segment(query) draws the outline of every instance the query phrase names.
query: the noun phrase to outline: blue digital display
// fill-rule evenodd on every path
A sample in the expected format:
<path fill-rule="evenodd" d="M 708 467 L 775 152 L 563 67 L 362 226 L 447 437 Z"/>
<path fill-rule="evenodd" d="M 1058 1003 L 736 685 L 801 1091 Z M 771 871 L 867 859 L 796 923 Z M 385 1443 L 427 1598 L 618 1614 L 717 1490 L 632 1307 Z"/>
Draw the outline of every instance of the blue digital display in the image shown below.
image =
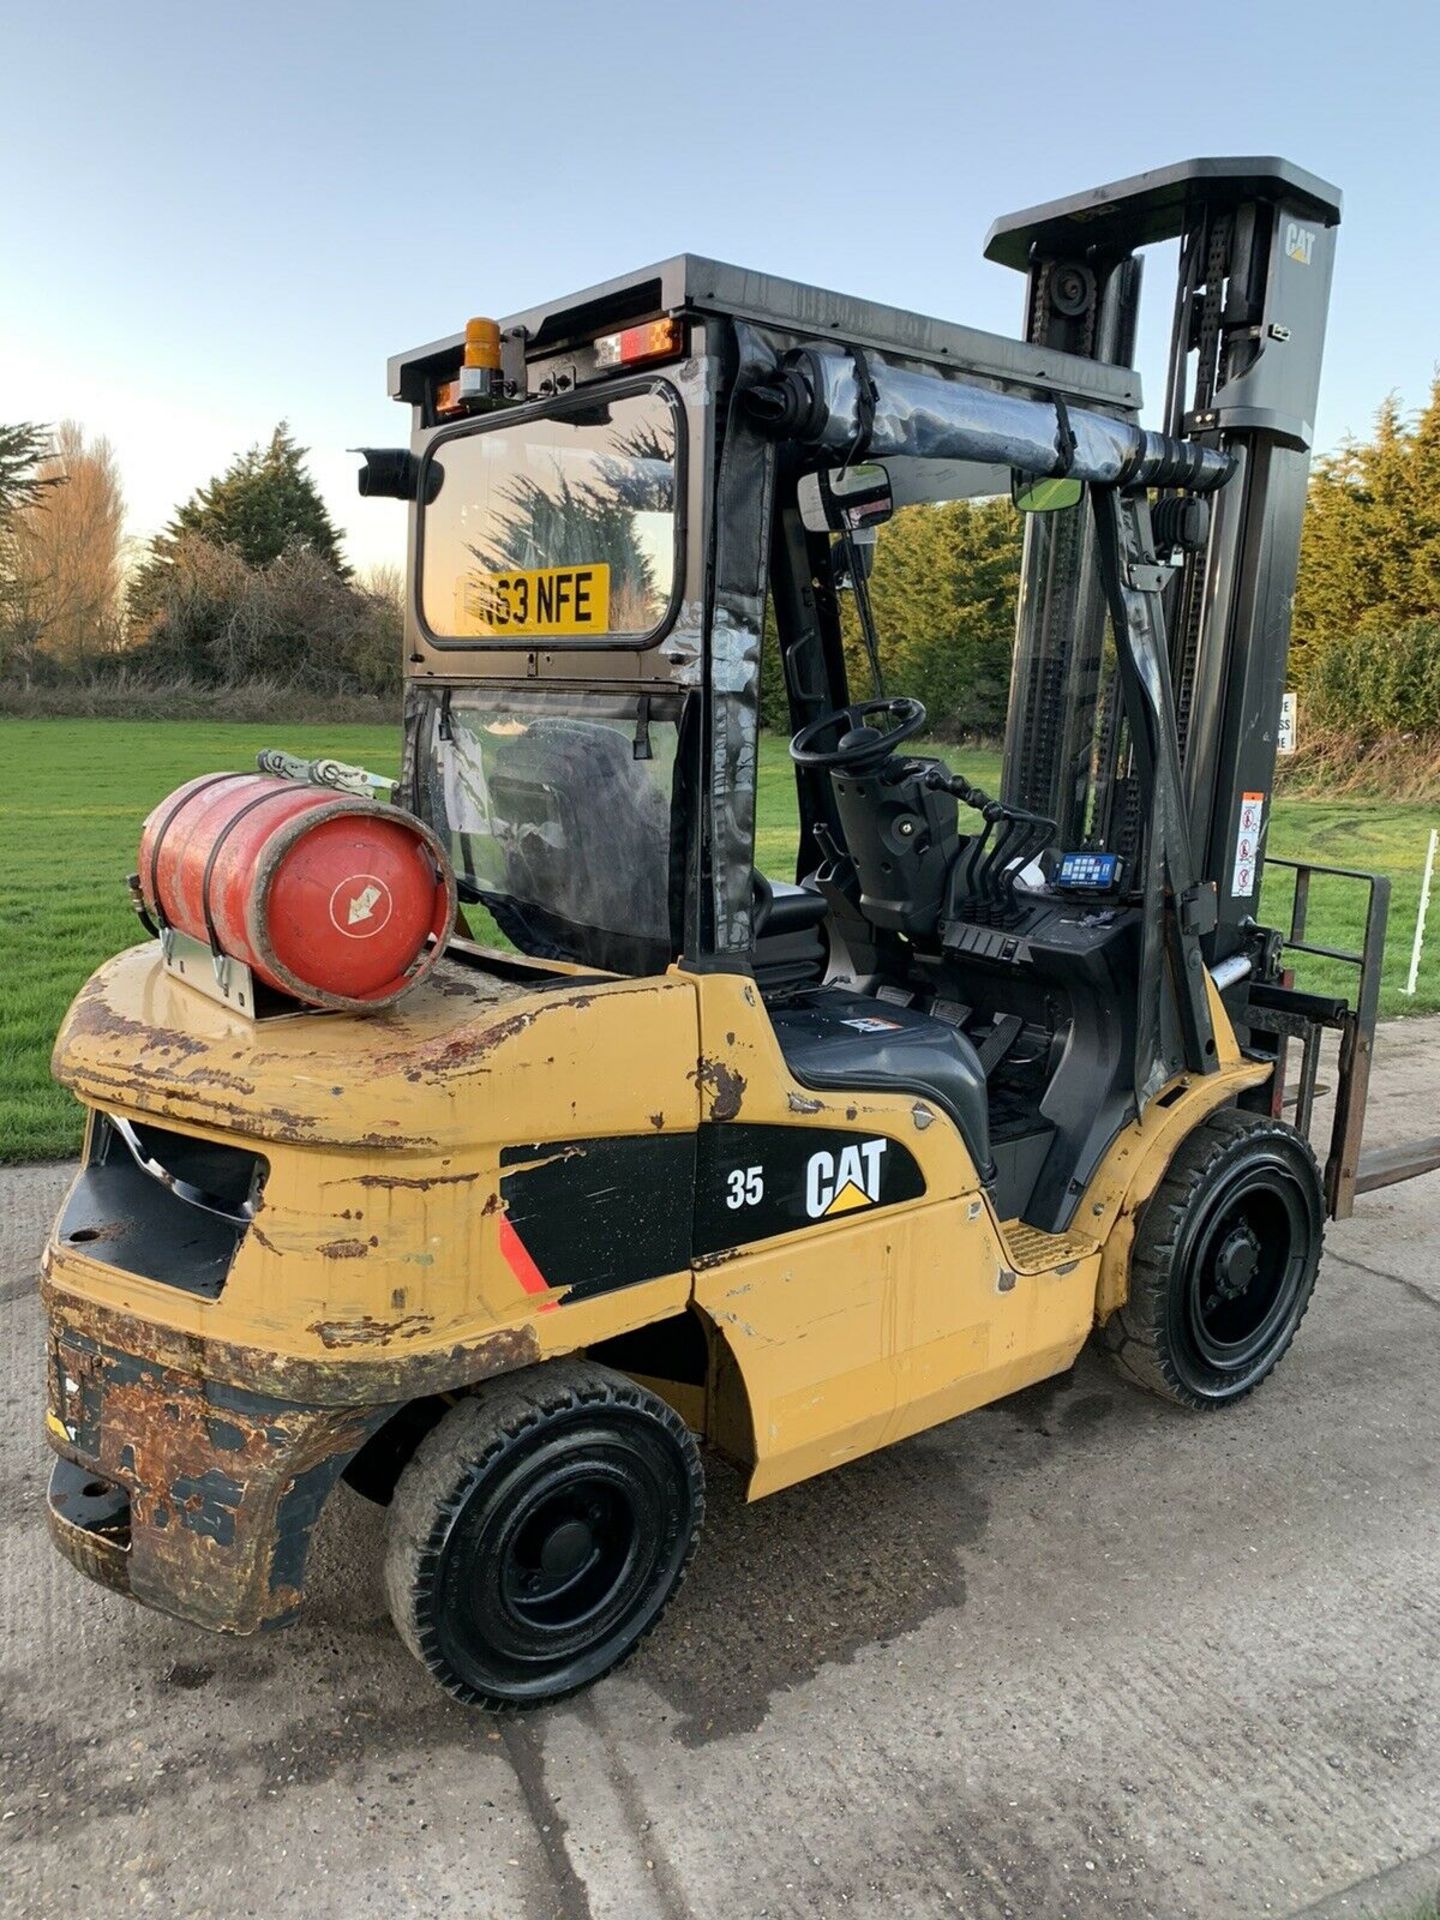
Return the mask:
<path fill-rule="evenodd" d="M 1097 892 L 1112 892 L 1118 887 L 1120 868 L 1120 858 L 1117 854 L 1105 852 L 1069 852 L 1062 854 L 1055 883 L 1063 889 Z"/>

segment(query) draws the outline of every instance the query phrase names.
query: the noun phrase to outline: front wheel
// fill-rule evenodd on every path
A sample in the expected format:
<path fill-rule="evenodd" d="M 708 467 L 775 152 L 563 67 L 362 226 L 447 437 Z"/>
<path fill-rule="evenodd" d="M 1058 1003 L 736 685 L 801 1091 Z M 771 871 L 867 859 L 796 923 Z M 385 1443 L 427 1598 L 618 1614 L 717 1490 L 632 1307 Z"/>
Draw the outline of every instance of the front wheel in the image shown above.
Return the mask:
<path fill-rule="evenodd" d="M 401 1637 L 445 1690 L 465 1704 L 498 1709 L 534 1706 L 572 1693 L 620 1664 L 654 1626 L 685 1575 L 704 1513 L 703 1477 L 695 1439 L 672 1408 L 619 1373 L 591 1363 L 554 1363 L 497 1380 L 457 1403 L 428 1435 L 400 1477 L 388 1520 L 385 1577 L 391 1610 Z"/>
<path fill-rule="evenodd" d="M 1189 1409 L 1204 1411 L 1228 1405 L 1254 1389 L 1276 1366 L 1294 1337 L 1313 1290 L 1323 1244 L 1324 1202 L 1319 1171 L 1307 1141 L 1289 1125 L 1259 1114 L 1223 1109 L 1198 1126 L 1182 1146 L 1140 1218 L 1131 1257 L 1129 1296 L 1100 1331 L 1120 1370 L 1141 1386 Z"/>

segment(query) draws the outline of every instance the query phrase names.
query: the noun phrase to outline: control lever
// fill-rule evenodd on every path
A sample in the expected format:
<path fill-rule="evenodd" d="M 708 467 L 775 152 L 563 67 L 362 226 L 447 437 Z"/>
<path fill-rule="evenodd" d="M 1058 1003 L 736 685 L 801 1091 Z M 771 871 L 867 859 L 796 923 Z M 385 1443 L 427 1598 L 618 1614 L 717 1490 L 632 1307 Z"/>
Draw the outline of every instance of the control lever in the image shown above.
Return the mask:
<path fill-rule="evenodd" d="M 1014 878 L 1055 835 L 1055 821 L 1028 810 L 1008 807 L 961 777 L 932 764 L 925 772 L 926 785 L 947 792 L 979 813 L 985 824 L 982 832 L 970 838 L 957 863 L 951 887 L 952 909 L 963 901 L 966 918 L 1004 922 L 1015 916 Z"/>
<path fill-rule="evenodd" d="M 946 792 L 981 814 L 984 824 L 980 833 L 970 835 L 957 860 L 950 887 L 951 907 L 959 895 L 973 902 L 979 897 L 978 876 L 988 850 L 995 826 L 1004 816 L 1004 807 L 959 775 L 950 774 L 936 763 L 926 767 L 923 777 L 926 785 L 933 789 Z"/>

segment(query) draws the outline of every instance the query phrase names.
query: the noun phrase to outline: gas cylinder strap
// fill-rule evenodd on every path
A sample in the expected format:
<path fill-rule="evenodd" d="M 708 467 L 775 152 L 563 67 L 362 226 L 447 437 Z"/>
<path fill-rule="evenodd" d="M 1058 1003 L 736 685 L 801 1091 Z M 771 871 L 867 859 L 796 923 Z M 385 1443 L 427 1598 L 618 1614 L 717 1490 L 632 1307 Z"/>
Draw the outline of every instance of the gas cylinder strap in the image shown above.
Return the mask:
<path fill-rule="evenodd" d="M 295 783 L 291 782 L 265 791 L 251 799 L 228 820 L 215 838 L 208 855 L 202 879 L 201 900 L 207 934 L 213 957 L 218 960 L 224 957 L 213 915 L 211 900 L 211 886 L 218 855 L 235 827 L 246 817 L 268 801 L 278 798 L 293 798 L 296 788 Z"/>
<path fill-rule="evenodd" d="M 150 890 L 156 922 L 162 933 L 168 929 L 170 923 L 161 900 L 159 886 L 159 863 L 162 844 L 172 824 L 189 802 L 206 788 L 236 776 L 228 772 L 211 775 L 191 788 L 178 799 L 166 815 L 155 836 L 152 846 L 150 865 Z"/>

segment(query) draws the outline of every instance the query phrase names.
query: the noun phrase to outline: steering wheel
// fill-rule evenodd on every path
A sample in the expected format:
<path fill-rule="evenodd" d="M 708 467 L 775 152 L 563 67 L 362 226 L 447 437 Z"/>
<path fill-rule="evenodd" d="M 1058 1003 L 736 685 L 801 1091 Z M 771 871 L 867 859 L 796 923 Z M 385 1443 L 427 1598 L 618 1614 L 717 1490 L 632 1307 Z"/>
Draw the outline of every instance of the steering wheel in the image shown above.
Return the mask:
<path fill-rule="evenodd" d="M 829 712 L 801 729 L 790 742 L 790 757 L 798 765 L 861 773 L 879 765 L 899 744 L 915 736 L 925 725 L 928 711 L 920 700 L 902 696 L 888 699 L 875 699 Z M 887 719 L 895 723 L 886 730 L 875 723 Z M 829 746 L 822 744 L 832 734 L 834 738 Z"/>

